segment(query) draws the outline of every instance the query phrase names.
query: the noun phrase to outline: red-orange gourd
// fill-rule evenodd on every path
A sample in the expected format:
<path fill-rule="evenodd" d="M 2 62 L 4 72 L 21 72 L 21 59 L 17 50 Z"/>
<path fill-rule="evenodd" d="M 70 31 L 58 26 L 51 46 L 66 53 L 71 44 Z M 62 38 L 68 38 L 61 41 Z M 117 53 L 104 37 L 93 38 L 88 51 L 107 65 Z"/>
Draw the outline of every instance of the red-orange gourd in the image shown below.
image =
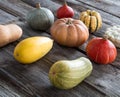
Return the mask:
<path fill-rule="evenodd" d="M 87 28 L 84 23 L 79 20 L 74 19 L 70 18 L 61 18 L 63 19 L 59 19 L 55 21 L 50 30 L 52 36 L 55 41 L 60 44 L 65 46 L 72 47 L 76 47 L 81 45 L 88 39 L 89 35 L 88 29 Z"/>
<path fill-rule="evenodd" d="M 115 46 L 114 45 L 110 40 L 101 38 L 100 37 L 96 37 L 96 38 L 91 39 L 88 43 L 86 47 L 86 51 L 89 58 L 95 62 L 101 64 L 105 64 L 112 63 L 115 59 L 117 55 L 117 51 Z"/>

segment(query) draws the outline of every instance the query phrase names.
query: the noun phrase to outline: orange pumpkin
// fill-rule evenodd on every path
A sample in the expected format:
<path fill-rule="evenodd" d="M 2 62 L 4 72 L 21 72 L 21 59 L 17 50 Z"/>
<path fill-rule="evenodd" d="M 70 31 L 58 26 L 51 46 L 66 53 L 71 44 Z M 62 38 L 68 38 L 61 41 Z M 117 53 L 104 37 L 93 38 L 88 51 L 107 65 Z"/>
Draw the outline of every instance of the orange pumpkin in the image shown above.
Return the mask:
<path fill-rule="evenodd" d="M 62 45 L 70 47 L 77 47 L 81 45 L 88 39 L 89 35 L 88 29 L 84 23 L 82 21 L 70 18 L 63 18 L 56 20 L 52 26 L 50 30 L 51 35 L 56 42 Z"/>

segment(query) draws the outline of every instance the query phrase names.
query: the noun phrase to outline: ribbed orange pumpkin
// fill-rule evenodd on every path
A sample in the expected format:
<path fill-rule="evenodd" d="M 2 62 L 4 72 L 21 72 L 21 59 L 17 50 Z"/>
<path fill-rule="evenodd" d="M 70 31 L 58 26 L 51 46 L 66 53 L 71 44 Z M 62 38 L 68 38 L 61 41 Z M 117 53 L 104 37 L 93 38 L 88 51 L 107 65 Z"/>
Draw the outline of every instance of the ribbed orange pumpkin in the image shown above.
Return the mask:
<path fill-rule="evenodd" d="M 61 18 L 63 19 L 59 19 L 55 21 L 50 30 L 50 32 L 54 40 L 58 43 L 65 46 L 72 47 L 77 47 L 81 45 L 88 39 L 89 35 L 88 29 L 84 23 L 82 21 L 70 18 Z"/>

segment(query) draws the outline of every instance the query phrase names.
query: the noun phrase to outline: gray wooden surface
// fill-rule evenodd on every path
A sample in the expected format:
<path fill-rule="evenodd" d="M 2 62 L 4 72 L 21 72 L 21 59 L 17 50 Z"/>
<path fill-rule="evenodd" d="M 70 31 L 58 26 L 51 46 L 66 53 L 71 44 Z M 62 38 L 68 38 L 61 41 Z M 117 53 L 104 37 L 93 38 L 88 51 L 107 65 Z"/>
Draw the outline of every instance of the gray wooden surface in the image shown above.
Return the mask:
<path fill-rule="evenodd" d="M 77 48 L 70 48 L 61 46 L 54 42 L 54 45 L 51 51 L 45 56 L 41 59 L 34 63 L 30 65 L 23 65 L 19 63 L 14 59 L 13 55 L 13 51 L 16 45 L 22 40 L 28 37 L 33 36 L 39 35 L 51 37 L 49 31 L 49 30 L 45 32 L 37 31 L 32 30 L 27 24 L 25 19 L 28 12 L 33 9 L 36 3 L 39 2 L 41 3 L 41 6 L 49 8 L 54 14 L 56 17 L 56 11 L 64 2 L 64 0 L 0 0 L 0 24 L 15 23 L 22 27 L 23 31 L 23 33 L 22 37 L 18 40 L 1 48 L 0 49 L 0 97 L 62 97 L 116 97 L 120 97 L 120 49 L 117 48 L 118 55 L 117 56 L 116 60 L 112 63 L 108 65 L 99 65 L 92 62 L 94 67 L 93 70 L 92 74 L 76 87 L 72 89 L 68 90 L 61 90 L 56 88 L 52 86 L 49 80 L 48 75 L 49 70 L 53 63 L 57 61 L 57 60 L 66 59 L 73 59 L 77 58 L 81 56 L 88 57 L 86 56 L 85 47 L 87 43 L 87 42 L 85 43 L 81 46 Z M 92 9 L 98 11 L 102 15 L 103 21 L 103 27 L 98 31 L 94 34 L 91 34 L 89 39 L 88 41 L 93 37 L 99 36 L 103 37 L 102 36 L 107 28 L 113 26 L 111 25 L 116 25 L 120 24 L 120 0 L 70 0 L 66 0 L 68 4 L 69 5 L 74 9 L 75 13 L 74 19 L 78 19 L 79 18 L 79 14 L 83 11 L 87 9 Z"/>

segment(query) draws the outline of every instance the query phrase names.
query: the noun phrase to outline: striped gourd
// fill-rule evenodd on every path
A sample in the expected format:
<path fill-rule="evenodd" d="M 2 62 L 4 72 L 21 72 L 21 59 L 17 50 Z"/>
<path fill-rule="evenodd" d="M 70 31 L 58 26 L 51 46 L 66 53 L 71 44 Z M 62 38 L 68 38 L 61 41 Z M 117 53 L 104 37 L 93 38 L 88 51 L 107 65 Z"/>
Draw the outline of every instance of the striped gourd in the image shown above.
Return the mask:
<path fill-rule="evenodd" d="M 52 65 L 51 69 L 50 67 L 49 76 L 50 80 L 53 85 L 58 88 L 63 89 L 68 89 L 72 88 L 76 86 L 81 82 L 87 77 L 90 75 L 93 67 L 92 68 L 92 64 L 89 59 L 85 58 L 86 57 L 82 57 L 74 60 L 64 60 L 58 61 Z"/>
<path fill-rule="evenodd" d="M 102 19 L 100 13 L 96 12 L 98 11 L 90 10 L 89 10 L 82 12 L 80 15 L 80 20 L 84 22 L 83 23 L 88 27 L 90 33 L 91 32 L 92 33 L 97 31 L 97 30 L 101 28 L 102 24 Z"/>

